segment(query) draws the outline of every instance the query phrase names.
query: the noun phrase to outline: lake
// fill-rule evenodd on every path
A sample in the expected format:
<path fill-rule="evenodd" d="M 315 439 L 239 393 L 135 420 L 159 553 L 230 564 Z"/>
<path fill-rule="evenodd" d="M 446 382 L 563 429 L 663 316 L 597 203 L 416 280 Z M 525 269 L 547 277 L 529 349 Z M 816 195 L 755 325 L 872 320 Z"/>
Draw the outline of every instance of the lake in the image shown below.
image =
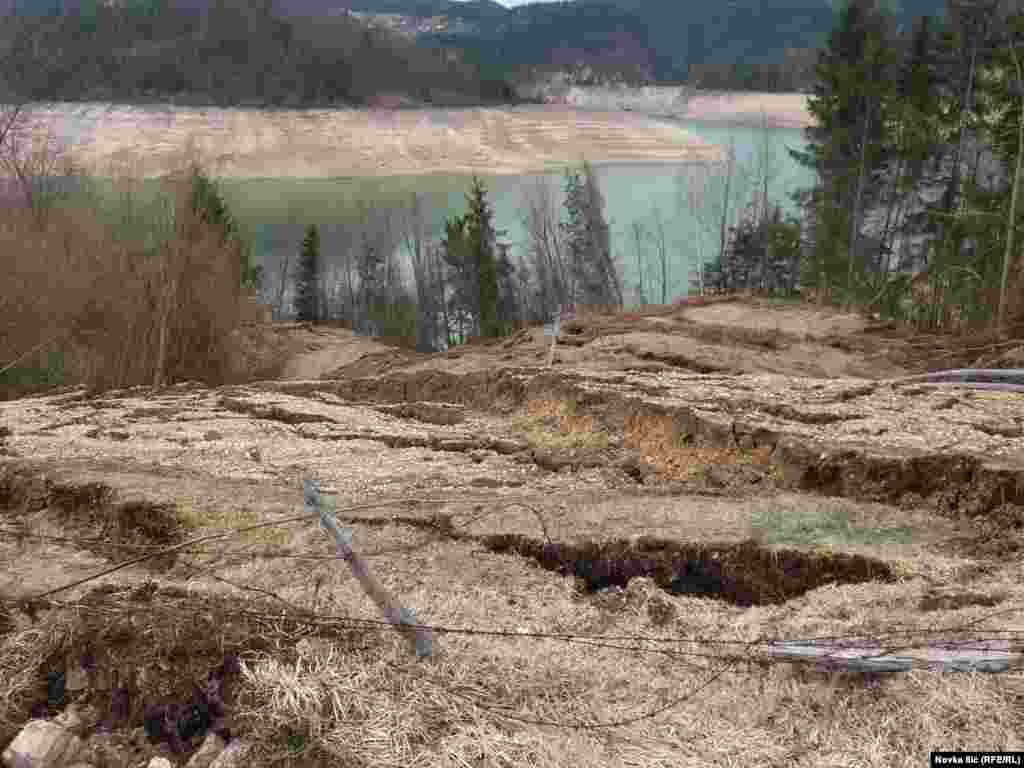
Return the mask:
<path fill-rule="evenodd" d="M 637 283 L 637 250 L 631 224 L 638 220 L 650 234 L 655 208 L 663 219 L 669 266 L 668 297 L 684 296 L 697 264 L 717 252 L 717 224 L 688 210 L 682 176 L 722 155 L 717 148 L 733 143 L 740 166 L 753 165 L 766 140 L 776 161 L 768 195 L 789 211 L 795 209 L 789 197 L 796 188 L 810 185 L 814 177 L 791 159 L 785 149 L 804 147 L 800 127 L 759 127 L 750 118 L 729 124 L 729 110 L 751 110 L 722 100 L 706 119 L 653 118 L 631 112 L 589 112 L 563 106 L 454 110 L 321 110 L 296 113 L 262 110 L 103 106 L 88 113 L 66 105 L 53 105 L 38 113 L 95 168 L 106 162 L 122 161 L 137 176 L 154 177 L 165 171 L 188 139 L 210 163 L 235 217 L 254 243 L 255 259 L 272 274 L 284 256 L 298 253 L 305 227 L 313 222 L 321 228 L 321 250 L 326 263 L 334 262 L 351 231 L 359 201 L 376 208 L 406 203 L 414 192 L 424 195 L 432 206 L 434 236 L 441 236 L 445 217 L 463 213 L 472 169 L 486 182 L 497 222 L 515 262 L 526 248 L 522 214 L 524 191 L 541 178 L 562 200 L 565 167 L 585 156 L 594 165 L 605 199 L 613 250 L 623 264 L 625 294 Z M 650 271 L 654 272 L 655 243 L 644 241 Z M 648 280 L 647 298 L 660 299 L 661 288 Z M 734 206 L 730 225 L 741 211 Z"/>
<path fill-rule="evenodd" d="M 434 236 L 441 237 L 445 218 L 464 213 L 471 175 L 432 175 L 350 179 L 225 179 L 221 186 L 233 210 L 252 235 L 259 262 L 271 269 L 287 254 L 297 254 L 305 226 L 315 222 L 321 230 L 321 251 L 326 257 L 344 241 L 344 225 L 339 223 L 358 199 L 388 204 L 407 200 L 412 193 L 424 194 L 432 204 Z M 658 208 L 663 218 L 669 257 L 669 298 L 687 295 L 690 278 L 700 261 L 718 252 L 718 234 L 707 230 L 686 204 L 685 183 L 689 163 L 637 164 L 595 164 L 595 171 L 604 195 L 613 248 L 624 266 L 624 287 L 635 286 L 638 281 L 636 249 L 632 223 L 640 220 L 649 234 L 654 230 L 652 209 Z M 778 201 L 786 212 L 796 212 L 790 194 L 813 183 L 813 175 L 790 158 L 785 148 L 804 148 L 802 130 L 680 121 L 690 131 L 717 145 L 734 145 L 738 164 L 753 165 L 766 140 L 774 151 L 778 171 L 769 185 L 769 198 Z M 526 174 L 516 176 L 480 174 L 488 189 L 498 230 L 505 230 L 513 261 L 526 253 L 526 233 L 521 219 L 524 193 L 538 178 L 549 184 L 560 202 L 564 196 L 564 177 L 560 171 Z M 655 244 L 649 241 L 645 243 L 647 270 L 654 270 Z M 646 277 L 648 300 L 660 299 L 660 283 L 651 291 L 650 276 Z M 741 212 L 734 209 L 731 224 Z"/>

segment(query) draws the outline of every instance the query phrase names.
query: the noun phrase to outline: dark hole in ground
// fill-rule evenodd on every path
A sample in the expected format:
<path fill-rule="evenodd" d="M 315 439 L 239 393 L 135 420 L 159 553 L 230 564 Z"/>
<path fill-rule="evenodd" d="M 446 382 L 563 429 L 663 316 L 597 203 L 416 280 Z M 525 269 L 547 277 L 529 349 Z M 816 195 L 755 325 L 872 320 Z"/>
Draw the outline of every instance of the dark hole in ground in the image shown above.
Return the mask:
<path fill-rule="evenodd" d="M 518 535 L 502 534 L 481 538 L 482 543 L 495 553 L 513 553 L 534 559 L 545 569 L 583 579 L 589 593 L 614 586 L 625 587 L 632 578 L 648 577 L 666 591 L 676 595 L 684 594 L 714 597 L 742 606 L 782 603 L 827 583 L 859 583 L 876 580 L 892 581 L 892 572 L 886 563 L 857 555 L 828 553 L 819 555 L 792 550 L 769 550 L 752 541 L 733 543 L 688 544 L 643 537 L 634 543 L 625 540 L 577 545 L 546 543 Z"/>

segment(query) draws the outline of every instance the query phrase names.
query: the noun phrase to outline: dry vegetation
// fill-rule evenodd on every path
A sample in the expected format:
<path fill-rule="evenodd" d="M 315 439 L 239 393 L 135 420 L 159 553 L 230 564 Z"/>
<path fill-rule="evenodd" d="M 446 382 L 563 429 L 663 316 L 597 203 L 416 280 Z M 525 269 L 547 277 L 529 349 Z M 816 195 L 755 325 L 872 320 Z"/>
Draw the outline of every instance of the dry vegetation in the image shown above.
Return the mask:
<path fill-rule="evenodd" d="M 642 308 L 632 313 L 579 312 L 552 371 L 537 371 L 547 349 L 538 328 L 443 355 L 316 353 L 335 380 L 223 386 L 266 364 L 239 332 L 239 255 L 190 212 L 188 162 L 157 204 L 143 207 L 126 180 L 118 207 L 61 204 L 7 209 L 0 225 L 0 251 L 9 257 L 9 278 L 0 285 L 0 350 L 16 349 L 19 362 L 45 368 L 50 343 L 61 340 L 65 373 L 87 388 L 0 404 L 0 746 L 33 717 L 51 717 L 74 701 L 84 709 L 89 765 L 104 768 L 140 765 L 157 753 L 185 760 L 142 732 L 151 708 L 185 704 L 213 671 L 224 675 L 229 732 L 251 742 L 253 766 L 705 766 L 921 766 L 931 750 L 1024 750 L 1024 691 L 1021 674 L 947 674 L 924 668 L 893 676 L 836 673 L 765 659 L 749 646 L 772 638 L 867 637 L 895 647 L 929 638 L 1002 637 L 1019 656 L 1024 606 L 1024 525 L 1019 496 L 992 501 L 1019 474 L 1024 437 L 975 427 L 1019 418 L 1019 392 L 994 399 L 881 392 L 879 382 L 801 378 L 800 344 L 819 358 L 827 347 L 785 326 L 742 322 L 758 309 L 707 312 L 703 325 L 679 307 Z M 376 575 L 437 632 L 434 656 L 414 659 L 337 557 L 322 529 L 298 514 L 303 477 L 323 479 Z M 776 363 L 789 377 L 700 376 L 676 347 L 654 353 L 652 340 L 702 345 L 705 362 L 742 354 L 749 368 Z M 880 456 L 883 436 L 898 448 L 928 440 L 922 466 L 944 469 L 940 435 L 972 451 L 973 470 L 926 477 L 904 457 Z M 638 327 L 651 343 L 619 367 L 649 360 L 655 372 L 611 375 L 607 342 L 640 345 Z M 799 446 L 832 440 L 792 482 L 780 434 Z M 871 496 L 879 477 L 897 487 L 892 496 Z M 752 413 L 770 427 L 741 433 Z M 289 347 L 277 338 L 261 341 L 281 356 Z M 113 564 L 157 553 L 115 572 Z M 857 468 L 859 483 L 834 480 Z M 682 412 L 701 430 L 681 430 Z"/>
<path fill-rule="evenodd" d="M 17 377 L 19 372 L 36 370 L 59 380 L 80 382 L 95 389 L 182 380 L 222 383 L 238 377 L 240 364 L 232 335 L 239 326 L 242 308 L 239 252 L 193 210 L 190 201 L 193 177 L 203 172 L 199 164 L 186 158 L 180 164 L 181 170 L 165 177 L 162 194 L 155 199 L 140 199 L 138 183 L 127 177 L 116 181 L 114 198 L 99 195 L 85 175 L 72 176 L 80 190 L 70 198 L 55 192 L 50 199 L 32 199 L 28 205 L 7 205 L 0 221 L 0 250 L 5 256 L 5 279 L 0 287 L 0 349 L 4 350 L 0 392 L 8 396 L 26 392 L 42 381 Z M 25 186 L 56 185 L 56 169 L 61 150 L 50 141 L 35 138 L 29 143 L 6 149 L 6 160 L 26 172 Z M 60 166 L 63 175 L 75 170 L 66 160 Z"/>

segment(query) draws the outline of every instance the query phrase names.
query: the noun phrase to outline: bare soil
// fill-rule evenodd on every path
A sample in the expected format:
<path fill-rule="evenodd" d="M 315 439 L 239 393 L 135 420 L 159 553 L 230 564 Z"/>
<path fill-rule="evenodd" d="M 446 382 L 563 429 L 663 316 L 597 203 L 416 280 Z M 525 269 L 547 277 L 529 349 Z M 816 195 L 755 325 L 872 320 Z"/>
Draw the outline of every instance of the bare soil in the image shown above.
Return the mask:
<path fill-rule="evenodd" d="M 184 146 L 190 143 L 220 176 L 243 178 L 314 178 L 386 176 L 420 174 L 520 174 L 557 168 L 586 159 L 594 163 L 658 163 L 706 160 L 718 157 L 719 149 L 677 125 L 635 113 L 585 111 L 557 105 L 503 108 L 367 110 L 278 110 L 166 107 L 129 107 L 98 104 L 51 107 L 32 113 L 37 126 L 74 141 L 76 156 L 83 166 L 102 174 L 113 168 L 131 172 L 136 177 L 154 177 L 176 169 Z"/>
<path fill-rule="evenodd" d="M 746 301 L 578 317 L 564 326 L 551 369 L 544 368 L 550 339 L 539 328 L 429 356 L 336 329 L 290 324 L 247 327 L 239 336 L 256 381 L 215 388 L 189 384 L 91 394 L 74 389 L 0 403 L 0 746 L 32 716 L 52 716 L 73 702 L 88 715 L 80 728 L 92 766 L 136 766 L 161 753 L 181 765 L 209 729 L 254 741 L 253 765 L 668 766 L 713 764 L 919 766 L 934 749 L 1024 750 L 1024 691 L 1021 670 L 989 675 L 921 671 L 887 676 L 825 672 L 751 655 L 750 644 L 773 638 L 855 637 L 907 648 L 947 639 L 995 639 L 1019 660 L 1024 626 L 1024 395 L 893 384 L 889 379 L 930 365 L 909 341 L 856 317 L 800 305 Z M 301 501 L 303 480 L 317 479 L 378 580 L 422 622 L 434 626 L 434 653 L 420 660 L 386 623 Z M 189 705 L 206 714 L 182 724 L 177 742 L 151 724 Z"/>
<path fill-rule="evenodd" d="M 686 118 L 704 121 L 740 123 L 757 126 L 765 119 L 769 126 L 784 128 L 804 128 L 814 123 L 807 106 L 808 95 L 796 93 L 703 93 L 699 93 L 687 101 Z"/>

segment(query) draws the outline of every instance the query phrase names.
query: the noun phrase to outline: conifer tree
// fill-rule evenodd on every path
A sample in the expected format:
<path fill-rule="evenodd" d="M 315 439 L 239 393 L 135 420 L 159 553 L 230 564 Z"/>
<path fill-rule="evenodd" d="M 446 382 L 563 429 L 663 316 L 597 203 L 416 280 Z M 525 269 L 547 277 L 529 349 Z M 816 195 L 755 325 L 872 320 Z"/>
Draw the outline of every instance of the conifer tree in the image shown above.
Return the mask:
<path fill-rule="evenodd" d="M 569 279 L 568 294 L 572 300 L 589 304 L 622 305 L 622 295 L 617 268 L 611 253 L 609 229 L 604 213 L 604 200 L 592 167 L 585 161 L 580 170 L 567 170 L 565 176 L 565 205 L 567 220 L 562 226 L 566 242 Z"/>
<path fill-rule="evenodd" d="M 216 182 L 203 172 L 197 165 L 193 165 L 189 172 L 191 211 L 198 219 L 218 233 L 221 243 L 238 251 L 241 285 L 258 288 L 261 277 L 261 268 L 252 264 L 252 252 L 251 243 L 242 235 L 239 225 L 232 215 Z"/>
<path fill-rule="evenodd" d="M 316 224 L 310 224 L 307 229 L 302 245 L 302 249 L 298 264 L 298 272 L 296 282 L 296 296 L 295 303 L 298 320 L 302 322 L 316 322 L 320 320 L 319 292 L 320 280 L 319 236 Z"/>
<path fill-rule="evenodd" d="M 470 193 L 467 199 L 469 208 L 466 218 L 466 231 L 478 281 L 479 330 L 482 337 L 496 337 L 501 335 L 501 326 L 498 316 L 498 273 L 496 259 L 497 236 L 493 224 L 493 212 L 486 197 L 487 191 L 485 185 L 478 177 L 474 176 Z"/>
<path fill-rule="evenodd" d="M 817 172 L 819 181 L 811 200 L 815 249 L 804 275 L 804 283 L 828 291 L 842 288 L 849 294 L 861 255 L 858 240 L 865 212 L 876 202 L 886 163 L 886 128 L 890 121 L 893 99 L 892 52 L 887 33 L 889 18 L 873 0 L 852 0 L 843 9 L 816 66 L 817 81 L 807 105 L 816 123 L 804 131 L 808 146 L 806 151 L 789 150 L 797 161 Z"/>
<path fill-rule="evenodd" d="M 456 216 L 445 220 L 445 234 L 441 244 L 441 254 L 450 274 L 449 283 L 452 287 L 451 296 L 447 297 L 448 312 L 458 327 L 460 341 L 464 341 L 466 336 L 474 332 L 479 315 L 479 283 L 468 235 L 465 216 Z M 466 320 L 473 317 L 471 326 L 466 328 Z"/>
<path fill-rule="evenodd" d="M 494 230 L 493 211 L 487 198 L 487 190 L 482 180 L 474 175 L 470 192 L 466 197 L 468 209 L 465 215 L 446 221 L 446 233 L 442 243 L 443 257 L 453 274 L 453 308 L 458 317 L 472 317 L 476 332 L 485 337 L 501 336 L 503 323 L 499 315 L 499 272 L 497 256 L 499 245 L 497 237 L 505 233 Z M 501 267 L 511 276 L 511 263 Z M 460 319 L 460 329 L 464 322 Z"/>

